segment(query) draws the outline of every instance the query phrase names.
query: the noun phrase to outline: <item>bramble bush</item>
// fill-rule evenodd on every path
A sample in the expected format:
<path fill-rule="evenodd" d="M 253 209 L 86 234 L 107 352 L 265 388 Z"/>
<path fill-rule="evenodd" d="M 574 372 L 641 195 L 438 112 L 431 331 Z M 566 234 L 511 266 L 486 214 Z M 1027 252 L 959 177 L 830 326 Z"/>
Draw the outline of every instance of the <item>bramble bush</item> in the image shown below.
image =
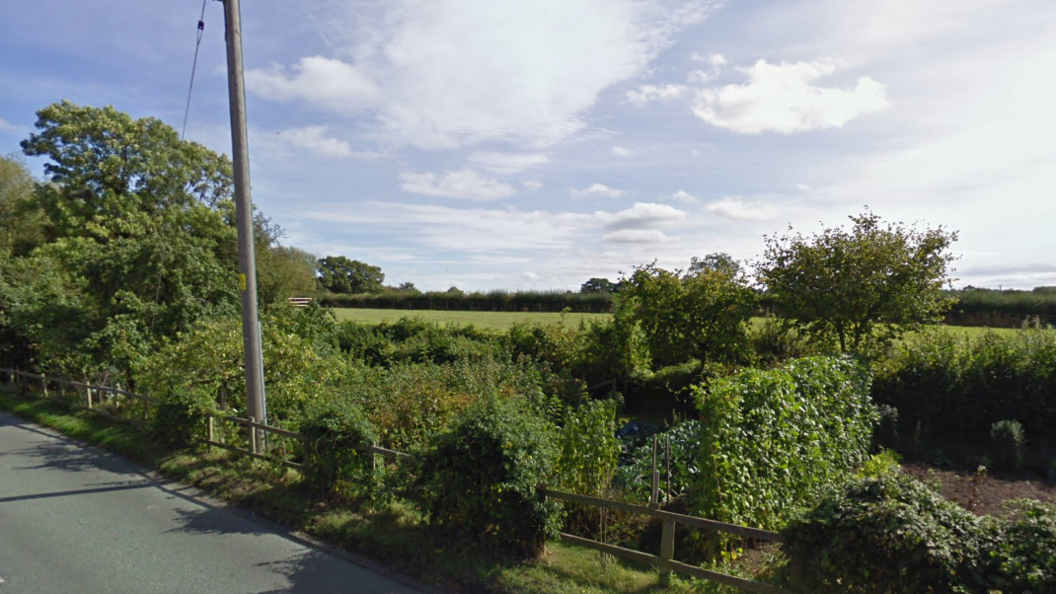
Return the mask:
<path fill-rule="evenodd" d="M 354 447 L 373 444 L 376 440 L 376 435 L 373 427 L 361 411 L 347 402 L 333 401 L 323 404 L 317 404 L 306 415 L 300 426 L 300 432 L 306 437 L 303 472 L 304 478 L 314 496 L 322 497 L 333 491 L 340 481 L 370 480 L 372 454 L 359 451 Z"/>
<path fill-rule="evenodd" d="M 420 492 L 429 524 L 447 534 L 503 552 L 531 557 L 541 553 L 547 539 L 556 536 L 560 525 L 560 503 L 543 499 L 536 487 L 552 478 L 558 453 L 555 429 L 531 403 L 519 397 L 505 399 L 489 398 L 469 408 L 448 432 L 437 434 L 419 458 L 418 477 L 413 487 Z"/>
<path fill-rule="evenodd" d="M 869 373 L 849 358 L 813 357 L 795 360 L 772 370 L 747 369 L 727 378 L 713 380 L 707 390 L 695 389 L 702 422 L 699 474 L 690 494 L 691 509 L 699 515 L 727 522 L 772 529 L 781 526 L 797 508 L 823 488 L 840 482 L 867 457 L 878 414 L 869 397 Z"/>
<path fill-rule="evenodd" d="M 159 442 L 173 449 L 180 449 L 189 447 L 207 437 L 207 426 L 206 415 L 217 412 L 216 399 L 206 386 L 196 385 L 186 382 L 164 395 L 154 407 L 150 428 L 151 433 Z"/>

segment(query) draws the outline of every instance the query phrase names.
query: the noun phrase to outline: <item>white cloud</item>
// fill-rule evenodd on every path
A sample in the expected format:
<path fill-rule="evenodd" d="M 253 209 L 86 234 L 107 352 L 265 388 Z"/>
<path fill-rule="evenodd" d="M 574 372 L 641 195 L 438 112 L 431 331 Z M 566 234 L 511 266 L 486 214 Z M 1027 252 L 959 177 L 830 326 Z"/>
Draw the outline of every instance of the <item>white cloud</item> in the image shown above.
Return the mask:
<path fill-rule="evenodd" d="M 504 183 L 483 177 L 479 173 L 467 168 L 457 171 L 445 171 L 443 175 L 439 176 L 433 173 L 404 173 L 400 175 L 402 181 L 401 188 L 408 192 L 426 195 L 472 200 L 491 200 L 507 198 L 514 195 L 516 191 L 510 186 Z"/>
<path fill-rule="evenodd" d="M 508 175 L 551 162 L 545 154 L 537 153 L 508 153 L 479 151 L 470 155 L 469 161 L 479 167 L 495 173 Z"/>
<path fill-rule="evenodd" d="M 524 180 L 522 183 L 523 186 L 530 191 L 534 191 L 538 190 L 542 188 L 544 184 L 537 180 Z"/>
<path fill-rule="evenodd" d="M 748 84 L 698 90 L 694 114 L 713 125 L 740 133 L 755 134 L 768 131 L 786 134 L 842 126 L 858 116 L 887 108 L 886 86 L 868 77 L 860 77 L 852 90 L 812 86 L 813 81 L 835 71 L 835 65 L 825 62 L 805 62 L 770 64 L 760 58 L 753 66 L 737 69 L 747 75 L 749 80 Z"/>
<path fill-rule="evenodd" d="M 650 244 L 661 243 L 670 239 L 662 231 L 654 229 L 621 229 L 604 235 L 602 239 L 606 242 L 613 243 L 636 244 Z"/>
<path fill-rule="evenodd" d="M 595 217 L 604 223 L 608 229 L 614 231 L 624 229 L 651 229 L 668 227 L 685 220 L 687 216 L 686 212 L 665 204 L 639 202 L 634 204 L 631 208 L 614 213 L 596 212 Z"/>
<path fill-rule="evenodd" d="M 679 190 L 670 196 L 673 199 L 682 201 L 688 203 L 694 203 L 699 202 L 697 198 L 691 194 L 683 190 Z"/>
<path fill-rule="evenodd" d="M 329 2 L 330 17 L 322 25 L 326 38 L 334 45 L 332 57 L 314 56 L 302 58 L 290 68 L 275 67 L 246 72 L 248 89 L 279 102 L 296 99 L 340 114 L 367 110 L 372 134 L 387 144 L 449 149 L 489 141 L 519 142 L 540 147 L 562 142 L 586 127 L 585 115 L 604 89 L 637 76 L 687 26 L 700 22 L 720 3 L 713 0 L 691 0 L 674 9 L 660 2 L 633 0 L 540 0 L 528 3 L 396 0 L 387 3 Z"/>
<path fill-rule="evenodd" d="M 706 65 L 706 69 L 696 69 L 691 71 L 687 77 L 687 81 L 691 83 L 702 84 L 709 82 L 721 73 L 727 61 L 723 55 L 715 53 L 711 53 L 703 55 L 698 53 L 693 53 L 690 58 L 695 61 L 702 62 Z"/>
<path fill-rule="evenodd" d="M 623 195 L 624 191 L 604 185 L 600 183 L 594 183 L 590 186 L 581 190 L 577 190 L 573 188 L 569 190 L 571 196 L 576 197 L 599 196 L 611 198 L 617 198 Z"/>
<path fill-rule="evenodd" d="M 356 66 L 338 60 L 321 56 L 302 57 L 296 64 L 287 70 L 277 64 L 266 70 L 249 70 L 245 72 L 246 85 L 252 91 L 270 99 L 283 102 L 296 99 L 318 104 L 326 108 L 341 112 L 355 111 L 374 104 L 381 98 L 381 93 L 371 74 Z"/>
<path fill-rule="evenodd" d="M 811 188 L 809 185 L 801 183 L 800 183 L 795 187 L 799 190 L 806 191 L 806 190 L 810 190 Z"/>
<path fill-rule="evenodd" d="M 619 146 L 613 146 L 611 149 L 611 153 L 615 155 L 620 157 L 627 158 L 635 155 L 637 153 L 635 151 Z"/>
<path fill-rule="evenodd" d="M 692 60 L 705 63 L 714 68 L 722 68 L 727 62 L 726 58 L 721 54 L 717 53 L 702 54 L 694 52 L 691 56 Z"/>
<path fill-rule="evenodd" d="M 331 157 L 350 157 L 355 155 L 348 142 L 326 136 L 327 126 L 308 126 L 310 127 L 286 129 L 278 133 L 279 139 L 293 146 L 309 150 L 319 155 Z"/>
<path fill-rule="evenodd" d="M 644 105 L 653 101 L 662 101 L 680 98 L 688 92 L 689 88 L 683 85 L 670 84 L 659 86 L 658 85 L 641 85 L 637 90 L 631 90 L 626 92 L 625 97 L 628 102 L 637 105 Z"/>
<path fill-rule="evenodd" d="M 763 205 L 757 203 L 753 204 L 746 203 L 742 198 L 728 197 L 707 205 L 706 210 L 724 218 L 739 220 L 767 220 L 772 219 L 779 215 L 779 210 L 775 207 Z"/>

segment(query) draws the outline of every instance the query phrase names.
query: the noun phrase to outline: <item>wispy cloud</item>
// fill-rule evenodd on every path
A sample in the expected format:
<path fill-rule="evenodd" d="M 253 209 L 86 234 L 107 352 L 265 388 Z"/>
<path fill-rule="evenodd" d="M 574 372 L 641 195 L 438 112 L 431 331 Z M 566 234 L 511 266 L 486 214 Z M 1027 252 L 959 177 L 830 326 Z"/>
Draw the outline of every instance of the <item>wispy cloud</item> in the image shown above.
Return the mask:
<path fill-rule="evenodd" d="M 672 199 L 677 200 L 688 203 L 695 203 L 699 201 L 696 197 L 689 193 L 683 190 L 679 190 L 674 193 L 671 196 Z"/>
<path fill-rule="evenodd" d="M 495 173 L 508 175 L 520 172 L 530 168 L 535 167 L 549 163 L 549 159 L 545 154 L 537 153 L 513 153 L 491 152 L 475 152 L 470 155 L 469 160 L 473 165 Z"/>
<path fill-rule="evenodd" d="M 743 199 L 735 197 L 728 197 L 709 204 L 705 207 L 707 211 L 724 218 L 739 220 L 768 220 L 776 217 L 781 213 L 777 208 L 756 203 L 747 203 Z"/>
<path fill-rule="evenodd" d="M 748 76 L 748 83 L 701 90 L 697 92 L 696 116 L 715 126 L 746 134 L 773 132 L 785 134 L 842 126 L 858 116 L 887 108 L 886 86 L 868 77 L 860 77 L 853 89 L 827 88 L 811 84 L 816 80 L 835 71 L 835 65 L 827 62 L 804 62 L 772 64 L 760 59 L 753 66 L 737 69 Z"/>
<path fill-rule="evenodd" d="M 355 154 L 348 142 L 327 136 L 327 126 L 310 126 L 308 127 L 287 129 L 279 132 L 277 137 L 296 147 L 306 149 L 321 156 L 334 157 L 351 157 Z"/>
<path fill-rule="evenodd" d="M 688 92 L 689 88 L 683 85 L 672 84 L 662 85 L 654 85 L 650 84 L 641 86 L 636 90 L 630 90 L 625 93 L 626 100 L 630 103 L 636 105 L 644 105 L 651 102 L 675 99 L 685 96 Z"/>
<path fill-rule="evenodd" d="M 617 145 L 612 147 L 611 150 L 612 154 L 620 157 L 627 158 L 635 155 L 636 151 Z"/>
<path fill-rule="evenodd" d="M 430 173 L 404 173 L 400 175 L 402 181 L 401 188 L 405 191 L 424 195 L 473 200 L 493 200 L 507 198 L 514 195 L 516 191 L 511 186 L 496 180 L 486 178 L 475 171 L 466 168 L 458 171 L 446 171 L 441 175 Z"/>

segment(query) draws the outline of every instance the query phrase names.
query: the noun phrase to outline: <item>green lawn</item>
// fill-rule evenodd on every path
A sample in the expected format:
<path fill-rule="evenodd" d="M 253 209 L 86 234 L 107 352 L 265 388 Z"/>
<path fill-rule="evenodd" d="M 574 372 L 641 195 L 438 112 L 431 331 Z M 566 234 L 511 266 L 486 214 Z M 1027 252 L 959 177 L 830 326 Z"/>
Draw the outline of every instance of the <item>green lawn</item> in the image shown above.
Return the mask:
<path fill-rule="evenodd" d="M 334 308 L 338 321 L 348 320 L 367 323 L 392 322 L 404 317 L 419 317 L 427 321 L 443 324 L 470 325 L 500 331 L 504 331 L 516 323 L 525 322 L 536 324 L 562 323 L 569 327 L 577 327 L 583 321 L 612 319 L 610 314 L 528 312 L 453 311 L 431 310 L 406 310 L 351 308 Z"/>
<path fill-rule="evenodd" d="M 509 312 L 377 309 L 357 308 L 334 308 L 338 321 L 348 320 L 366 323 L 392 322 L 404 317 L 419 317 L 427 321 L 443 324 L 470 325 L 500 331 L 504 331 L 516 323 L 525 322 L 536 324 L 562 323 L 568 327 L 577 327 L 583 321 L 612 319 L 610 314 L 529 312 Z M 947 331 L 966 336 L 977 337 L 991 329 L 983 327 L 953 326 L 941 326 Z M 997 328 L 993 330 L 1001 335 L 1016 332 L 1015 328 Z M 760 325 L 765 318 L 752 318 L 753 325 Z"/>

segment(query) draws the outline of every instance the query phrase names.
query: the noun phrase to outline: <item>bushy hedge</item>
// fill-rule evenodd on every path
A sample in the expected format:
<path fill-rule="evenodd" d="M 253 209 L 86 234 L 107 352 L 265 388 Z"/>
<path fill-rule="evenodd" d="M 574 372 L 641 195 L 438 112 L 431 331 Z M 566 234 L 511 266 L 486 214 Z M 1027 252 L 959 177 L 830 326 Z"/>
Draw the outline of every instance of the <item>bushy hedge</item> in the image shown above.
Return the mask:
<path fill-rule="evenodd" d="M 874 401 L 897 408 L 902 435 L 913 435 L 919 424 L 921 436 L 962 443 L 987 443 L 992 423 L 1010 418 L 1022 423 L 1027 436 L 1037 446 L 1045 446 L 1056 432 L 1056 331 L 1035 329 L 1004 335 L 990 332 L 978 337 L 958 337 L 946 332 L 935 331 L 906 342 L 891 360 L 878 367 L 872 389 Z"/>
<path fill-rule="evenodd" d="M 864 460 L 871 445 L 872 430 L 878 415 L 869 398 L 869 373 L 850 359 L 815 357 L 795 360 L 779 368 L 769 370 L 749 369 L 727 378 L 713 380 L 707 390 L 695 390 L 702 421 L 699 476 L 691 494 L 692 509 L 699 515 L 728 522 L 768 528 L 780 527 L 796 509 L 822 488 L 842 481 L 848 472 Z"/>
<path fill-rule="evenodd" d="M 1044 323 L 1056 323 L 1056 291 L 1051 287 L 1039 287 L 1032 291 L 1013 290 L 972 289 L 959 291 L 953 291 L 948 294 L 958 300 L 947 316 L 950 322 L 971 325 L 1005 326 L 1018 327 L 1031 318 L 1035 318 Z"/>
<path fill-rule="evenodd" d="M 900 473 L 852 480 L 841 488 L 833 489 L 807 514 L 794 520 L 783 530 L 785 550 L 793 579 L 803 591 L 816 593 L 895 594 L 931 594 L 976 591 L 986 569 L 981 562 L 990 530 L 982 520 L 933 491 L 912 477 Z"/>
<path fill-rule="evenodd" d="M 158 441 L 167 446 L 176 449 L 186 448 L 207 437 L 207 414 L 218 412 L 215 397 L 206 386 L 184 384 L 162 396 L 154 407 L 150 428 L 152 434 Z"/>
<path fill-rule="evenodd" d="M 317 300 L 324 305 L 335 307 L 389 309 L 429 310 L 500 311 L 525 311 L 558 312 L 568 309 L 575 312 L 603 313 L 612 311 L 613 295 L 607 292 L 587 293 L 520 291 L 516 292 L 498 291 L 465 293 L 459 292 L 390 292 L 370 294 L 324 294 L 317 296 Z"/>
<path fill-rule="evenodd" d="M 546 540 L 557 535 L 560 519 L 560 504 L 547 500 L 538 494 L 537 487 L 552 476 L 558 453 L 554 427 L 523 398 L 516 397 L 507 399 L 489 399 L 469 408 L 450 431 L 436 436 L 420 458 L 419 475 L 415 487 L 421 495 L 429 524 L 451 535 L 492 549 L 527 556 L 534 556 L 542 552 Z"/>
<path fill-rule="evenodd" d="M 820 593 L 885 594 L 1020 592 L 1056 592 L 1056 507 L 1029 500 L 1013 503 L 1019 512 L 1009 519 L 977 517 L 946 499 L 917 480 L 897 471 L 855 479 L 828 491 L 811 510 L 791 522 L 783 531 L 790 580 L 803 591 Z"/>
<path fill-rule="evenodd" d="M 341 480 L 369 480 L 372 456 L 355 448 L 374 443 L 377 437 L 373 427 L 362 411 L 346 402 L 337 401 L 319 405 L 309 412 L 299 428 L 306 439 L 303 472 L 305 480 L 314 496 L 324 496 L 330 493 Z"/>

